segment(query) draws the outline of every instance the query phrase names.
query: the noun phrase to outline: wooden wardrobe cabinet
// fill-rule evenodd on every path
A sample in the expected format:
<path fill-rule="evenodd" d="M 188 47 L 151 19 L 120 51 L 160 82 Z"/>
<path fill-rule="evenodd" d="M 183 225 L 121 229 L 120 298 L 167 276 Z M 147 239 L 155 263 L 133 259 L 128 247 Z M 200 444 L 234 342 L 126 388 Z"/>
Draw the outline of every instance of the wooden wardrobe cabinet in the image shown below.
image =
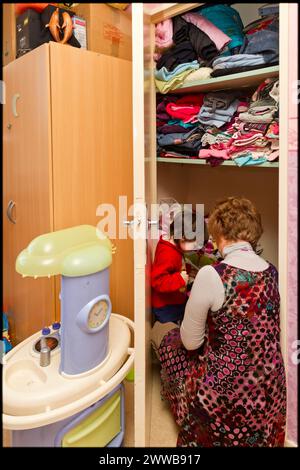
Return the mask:
<path fill-rule="evenodd" d="M 13 344 L 18 343 L 39 329 L 60 317 L 58 296 L 59 278 L 23 279 L 15 270 L 15 260 L 20 251 L 25 248 L 32 239 L 47 232 L 82 224 L 97 225 L 101 218 L 95 213 L 100 203 L 113 204 L 118 211 L 119 195 L 127 195 L 129 207 L 132 203 L 132 100 L 131 83 L 132 67 L 131 62 L 51 42 L 43 45 L 4 67 L 4 79 L 6 87 L 6 99 L 3 116 L 4 184 L 3 221 L 4 253 L 4 311 L 8 312 Z M 113 241 L 117 248 L 111 271 L 111 296 L 114 312 L 133 318 L 133 242 L 129 239 Z"/>
<path fill-rule="evenodd" d="M 2 63 L 4 67 L 5 65 L 16 59 L 16 30 L 15 7 L 15 3 L 3 3 L 2 6 L 2 59 Z"/>

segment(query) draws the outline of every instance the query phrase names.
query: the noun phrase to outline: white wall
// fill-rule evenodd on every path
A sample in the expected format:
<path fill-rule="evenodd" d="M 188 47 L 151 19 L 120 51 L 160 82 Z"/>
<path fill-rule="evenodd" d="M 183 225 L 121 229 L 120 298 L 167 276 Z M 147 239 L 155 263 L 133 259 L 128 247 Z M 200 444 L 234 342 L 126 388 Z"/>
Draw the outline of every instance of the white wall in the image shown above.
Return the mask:
<path fill-rule="evenodd" d="M 243 22 L 244 26 L 259 18 L 258 9 L 262 6 L 266 4 L 264 3 L 247 3 L 243 4 L 241 3 L 237 3 L 231 5 L 234 9 L 238 11 Z"/>
<path fill-rule="evenodd" d="M 261 214 L 264 232 L 260 242 L 263 248 L 262 256 L 276 266 L 278 265 L 278 168 L 240 167 L 231 167 L 227 166 L 213 167 L 206 165 L 167 163 L 158 163 L 158 200 L 163 197 L 173 197 L 181 203 L 204 204 L 206 213 L 210 211 L 218 199 L 231 196 L 244 196 L 251 200 L 256 206 Z"/>
<path fill-rule="evenodd" d="M 266 4 L 267 3 L 234 3 L 230 5 L 232 6 L 231 7 L 238 11 L 243 22 L 244 26 L 245 26 L 251 22 L 259 18 L 258 9 L 262 6 Z"/>

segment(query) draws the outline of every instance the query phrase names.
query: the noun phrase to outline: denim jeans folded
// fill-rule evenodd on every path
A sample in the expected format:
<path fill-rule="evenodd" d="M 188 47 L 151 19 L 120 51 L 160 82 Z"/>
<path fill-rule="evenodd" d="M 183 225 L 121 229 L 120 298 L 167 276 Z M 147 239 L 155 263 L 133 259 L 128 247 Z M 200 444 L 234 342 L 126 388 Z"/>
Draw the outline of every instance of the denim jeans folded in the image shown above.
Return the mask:
<path fill-rule="evenodd" d="M 164 147 L 167 145 L 179 145 L 183 144 L 187 146 L 192 145 L 193 149 L 194 147 L 193 142 L 197 142 L 201 141 L 201 138 L 203 134 L 203 132 L 196 128 L 194 129 L 193 129 L 188 132 L 182 133 L 162 134 L 158 134 L 157 137 L 157 141 L 159 146 Z"/>
<path fill-rule="evenodd" d="M 258 12 L 260 16 L 264 17 L 270 15 L 274 15 L 279 13 L 279 6 L 278 4 L 276 5 L 265 5 L 261 7 L 259 7 Z"/>
<path fill-rule="evenodd" d="M 256 32 L 256 33 L 246 36 L 244 42 L 240 50 L 240 54 L 258 54 L 263 55 L 266 63 L 273 62 L 279 59 L 279 35 L 278 31 L 273 31 L 268 29 L 264 29 Z"/>

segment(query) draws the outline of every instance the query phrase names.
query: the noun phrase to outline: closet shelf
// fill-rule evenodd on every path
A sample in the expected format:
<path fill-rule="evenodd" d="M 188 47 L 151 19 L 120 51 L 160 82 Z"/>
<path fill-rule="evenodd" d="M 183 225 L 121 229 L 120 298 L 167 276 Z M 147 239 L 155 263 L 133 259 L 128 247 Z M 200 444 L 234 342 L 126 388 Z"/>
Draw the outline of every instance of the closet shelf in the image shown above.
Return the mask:
<path fill-rule="evenodd" d="M 220 77 L 186 83 L 175 89 L 168 92 L 168 94 L 175 94 L 188 93 L 203 92 L 215 90 L 228 89 L 257 86 L 267 78 L 275 77 L 279 75 L 279 65 L 273 66 L 240 73 L 232 74 Z"/>
<path fill-rule="evenodd" d="M 207 164 L 205 159 L 198 159 L 176 158 L 168 158 L 158 157 L 156 162 L 163 163 L 170 163 L 185 164 L 189 164 L 204 165 L 209 166 L 211 165 Z M 261 167 L 266 168 L 279 168 L 279 162 L 267 162 L 257 165 L 251 165 L 239 167 L 235 162 L 231 160 L 228 160 L 223 162 L 220 166 L 232 166 L 238 168 L 245 168 L 243 167 L 250 168 L 257 168 Z"/>

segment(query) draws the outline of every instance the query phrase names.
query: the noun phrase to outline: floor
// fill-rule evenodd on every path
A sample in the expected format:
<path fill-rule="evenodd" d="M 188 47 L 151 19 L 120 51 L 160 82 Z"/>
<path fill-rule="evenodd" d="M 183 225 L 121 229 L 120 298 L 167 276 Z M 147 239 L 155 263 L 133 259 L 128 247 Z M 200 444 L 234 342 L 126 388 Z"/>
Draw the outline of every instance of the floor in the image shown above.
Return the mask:
<path fill-rule="evenodd" d="M 152 367 L 153 378 L 152 389 L 152 403 L 151 420 L 150 447 L 176 447 L 178 428 L 170 411 L 168 404 L 162 401 L 160 394 L 160 368 L 159 364 L 155 362 Z M 163 433 L 161 432 L 163 427 Z"/>
<path fill-rule="evenodd" d="M 152 369 L 153 378 L 152 387 L 152 400 L 150 442 L 150 447 L 176 447 L 178 428 L 169 409 L 169 407 L 166 403 L 162 401 L 160 394 L 160 367 L 158 362 L 153 362 Z M 134 447 L 134 410 L 134 383 L 125 381 L 125 408 L 126 418 L 125 416 L 126 428 L 124 442 L 124 447 Z M 162 434 L 162 423 L 164 432 Z"/>

